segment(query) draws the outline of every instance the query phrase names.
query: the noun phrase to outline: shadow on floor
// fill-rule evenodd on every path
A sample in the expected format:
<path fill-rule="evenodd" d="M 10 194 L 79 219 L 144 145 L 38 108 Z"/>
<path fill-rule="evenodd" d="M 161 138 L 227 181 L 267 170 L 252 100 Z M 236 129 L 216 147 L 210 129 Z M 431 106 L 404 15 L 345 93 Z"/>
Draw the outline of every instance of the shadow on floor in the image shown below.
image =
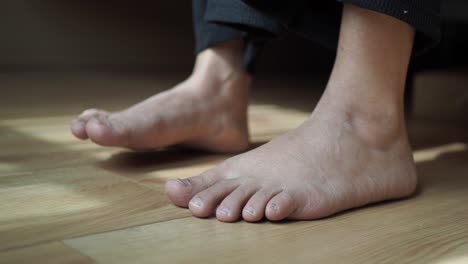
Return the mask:
<path fill-rule="evenodd" d="M 195 164 L 199 164 L 209 162 L 220 162 L 236 154 L 219 154 L 202 151 L 180 147 L 175 147 L 157 151 L 136 152 L 130 151 L 119 152 L 113 155 L 108 159 L 97 162 L 97 166 L 106 170 L 121 174 L 136 173 L 146 173 L 163 169 L 175 168 L 184 166 L 185 167 Z M 267 142 L 257 142 L 252 144 L 247 151 L 259 147 Z"/>

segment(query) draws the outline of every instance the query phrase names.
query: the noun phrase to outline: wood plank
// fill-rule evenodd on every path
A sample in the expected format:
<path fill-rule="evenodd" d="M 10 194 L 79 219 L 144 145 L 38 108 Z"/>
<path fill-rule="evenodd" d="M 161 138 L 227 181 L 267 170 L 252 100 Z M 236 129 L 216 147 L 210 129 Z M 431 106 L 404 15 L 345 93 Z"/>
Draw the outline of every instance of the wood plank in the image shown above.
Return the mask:
<path fill-rule="evenodd" d="M 3 136 L 0 139 L 0 144 L 2 148 L 0 151 L 0 175 L 21 174 L 36 171 L 39 169 L 47 169 L 91 163 L 101 157 L 109 156 L 119 151 L 118 149 L 101 148 L 89 142 L 79 141 L 74 138 L 70 133 L 68 127 L 69 117 L 54 117 L 52 118 L 31 118 L 8 120 L 0 120 L 0 132 Z"/>
<path fill-rule="evenodd" d="M 153 184 L 153 190 L 130 180 L 113 174 L 99 168 L 84 166 L 80 167 L 45 170 L 31 174 L 0 177 L 0 246 L 0 250 L 47 241 L 56 240 L 150 223 L 190 216 L 186 210 L 181 210 L 170 204 L 163 191 L 163 185 Z"/>
<path fill-rule="evenodd" d="M 467 260 L 468 244 L 468 198 L 466 194 L 468 163 L 462 161 L 468 160 L 467 144 L 465 144 L 444 146 L 419 151 L 414 155 L 420 158 L 417 167 L 421 180 L 419 193 L 410 199 L 384 203 L 346 212 L 333 217 L 315 221 L 249 224 L 241 221 L 233 224 L 221 223 L 214 219 L 203 219 L 187 218 L 66 240 L 66 244 L 102 263 L 204 263 L 208 262 L 225 263 L 282 263 L 291 261 L 305 263 L 447 263 Z"/>
<path fill-rule="evenodd" d="M 92 259 L 88 257 L 83 255 L 60 242 L 53 242 L 51 243 L 44 244 L 8 251 L 4 252 L 0 252 L 0 264 L 7 264 L 32 263 L 62 264 L 89 264 L 96 263 Z"/>

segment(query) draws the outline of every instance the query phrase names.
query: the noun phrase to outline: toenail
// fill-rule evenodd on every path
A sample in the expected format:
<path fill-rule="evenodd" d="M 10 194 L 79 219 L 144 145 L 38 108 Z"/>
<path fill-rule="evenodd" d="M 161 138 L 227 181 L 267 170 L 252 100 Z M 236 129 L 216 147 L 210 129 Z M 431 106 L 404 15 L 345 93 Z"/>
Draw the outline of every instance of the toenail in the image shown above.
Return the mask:
<path fill-rule="evenodd" d="M 255 214 L 255 212 L 254 208 L 250 207 L 249 207 L 245 209 L 244 208 L 244 212 L 248 214 L 253 215 Z"/>
<path fill-rule="evenodd" d="M 189 186 L 190 186 L 190 181 L 186 179 L 180 179 L 178 178 L 175 180 L 181 184 L 186 187 Z"/>
<path fill-rule="evenodd" d="M 227 208 L 226 208 L 222 207 L 224 208 L 218 209 L 218 214 L 225 215 L 225 216 L 229 216 L 231 215 L 231 211 Z"/>
<path fill-rule="evenodd" d="M 198 198 L 195 198 L 191 200 L 190 203 L 193 207 L 197 208 L 201 208 L 203 204 L 202 200 Z"/>
<path fill-rule="evenodd" d="M 270 210 L 271 209 L 276 212 L 277 212 L 279 208 L 277 204 L 276 203 L 272 203 L 270 206 Z"/>

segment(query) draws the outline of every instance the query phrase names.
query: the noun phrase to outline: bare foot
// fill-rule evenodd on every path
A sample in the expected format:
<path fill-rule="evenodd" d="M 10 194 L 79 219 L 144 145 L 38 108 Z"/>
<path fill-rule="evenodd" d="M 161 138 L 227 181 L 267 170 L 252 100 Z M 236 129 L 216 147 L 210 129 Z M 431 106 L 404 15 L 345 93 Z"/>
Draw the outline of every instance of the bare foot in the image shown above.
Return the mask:
<path fill-rule="evenodd" d="M 252 151 L 233 157 L 220 165 L 196 177 L 169 181 L 166 186 L 166 191 L 170 198 L 176 205 L 189 208 L 195 216 L 206 217 L 215 214 L 219 220 L 229 222 L 237 220 L 241 216 L 248 221 L 257 221 L 266 216 L 269 220 L 294 219 L 314 219 L 324 217 L 346 209 L 365 205 L 374 202 L 408 196 L 414 191 L 417 181 L 411 151 L 407 140 L 403 123 L 398 123 L 398 128 L 382 134 L 377 123 L 374 124 L 343 110 L 331 107 L 327 104 L 322 102 L 309 119 L 300 127 Z M 371 130 L 380 135 L 380 139 L 368 136 Z"/>
<path fill-rule="evenodd" d="M 146 100 L 120 112 L 110 113 L 105 111 L 93 109 L 84 111 L 78 118 L 72 121 L 71 130 L 74 135 L 81 139 L 90 139 L 99 145 L 127 147 L 133 149 L 155 149 L 177 144 L 181 144 L 206 150 L 220 152 L 238 152 L 244 150 L 248 147 L 247 108 L 250 77 L 243 69 L 242 63 L 237 61 L 237 54 L 232 54 L 232 47 L 221 47 L 207 50 L 199 54 L 194 72 L 190 78 L 171 89 L 151 97 Z"/>
<path fill-rule="evenodd" d="M 340 42 L 334 67 L 326 91 L 309 119 L 298 128 L 256 149 L 229 159 L 220 165 L 196 177 L 169 181 L 166 185 L 166 191 L 169 197 L 176 205 L 189 208 L 196 217 L 205 217 L 215 214 L 219 220 L 228 222 L 235 221 L 241 216 L 248 221 L 258 221 L 265 216 L 270 220 L 295 219 L 318 219 L 348 209 L 380 201 L 409 196 L 415 190 L 417 182 L 414 163 L 405 128 L 403 110 L 403 96 L 406 73 L 414 36 L 414 29 L 407 24 L 391 17 L 345 3 L 340 34 Z"/>

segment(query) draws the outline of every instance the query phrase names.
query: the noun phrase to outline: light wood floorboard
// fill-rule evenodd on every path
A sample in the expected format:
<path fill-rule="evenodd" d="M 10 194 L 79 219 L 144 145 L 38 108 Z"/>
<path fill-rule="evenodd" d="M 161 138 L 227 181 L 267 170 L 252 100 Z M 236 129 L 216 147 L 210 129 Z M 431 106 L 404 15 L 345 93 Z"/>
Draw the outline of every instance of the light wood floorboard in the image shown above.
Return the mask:
<path fill-rule="evenodd" d="M 0 264 L 25 263 L 36 263 L 59 264 L 92 264 L 97 263 L 90 258 L 67 246 L 62 243 L 58 242 L 54 242 L 50 243 L 44 244 L 29 247 L 12 250 L 4 252 L 0 252 Z"/>

